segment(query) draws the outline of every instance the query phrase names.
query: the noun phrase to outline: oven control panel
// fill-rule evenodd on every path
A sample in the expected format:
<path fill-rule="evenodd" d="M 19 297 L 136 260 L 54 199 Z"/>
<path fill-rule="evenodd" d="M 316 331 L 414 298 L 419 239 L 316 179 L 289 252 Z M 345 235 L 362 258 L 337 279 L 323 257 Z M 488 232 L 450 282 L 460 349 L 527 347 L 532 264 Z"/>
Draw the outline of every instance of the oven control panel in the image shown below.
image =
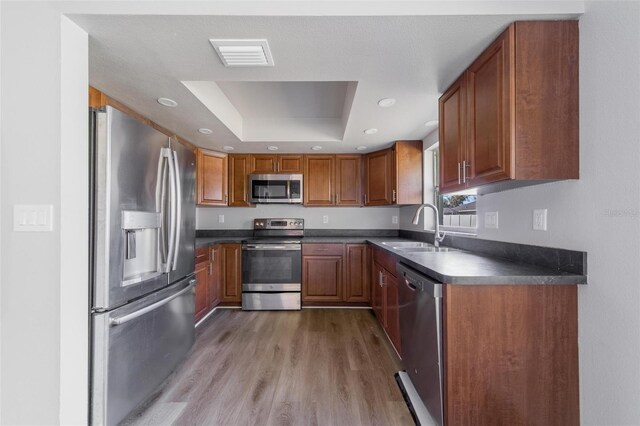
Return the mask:
<path fill-rule="evenodd" d="M 304 230 L 304 219 L 300 218 L 261 218 L 259 219 L 254 219 L 254 230 Z"/>

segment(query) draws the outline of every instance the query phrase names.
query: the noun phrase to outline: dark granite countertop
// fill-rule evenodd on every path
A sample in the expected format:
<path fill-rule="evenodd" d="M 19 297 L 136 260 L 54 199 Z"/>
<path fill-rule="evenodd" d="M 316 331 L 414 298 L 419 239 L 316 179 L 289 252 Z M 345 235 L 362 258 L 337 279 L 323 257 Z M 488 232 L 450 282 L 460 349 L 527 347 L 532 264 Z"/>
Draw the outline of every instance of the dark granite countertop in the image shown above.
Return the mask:
<path fill-rule="evenodd" d="M 195 245 L 196 248 L 200 248 L 220 243 L 238 243 L 247 238 L 248 237 L 235 237 L 225 236 L 223 237 L 206 237 L 196 238 Z"/>
<path fill-rule="evenodd" d="M 574 284 L 587 284 L 587 276 L 568 273 L 552 269 L 508 260 L 465 251 L 439 252 L 441 253 L 409 252 L 396 250 L 381 243 L 390 239 L 375 238 L 368 241 L 398 257 L 400 261 L 433 279 L 443 283 L 461 285 L 545 284 L 567 285 Z M 392 241 L 409 241 L 411 240 L 395 239 Z"/>
<path fill-rule="evenodd" d="M 586 284 L 588 278 L 584 275 L 574 274 L 546 267 L 542 267 L 478 253 L 463 250 L 437 253 L 399 251 L 381 243 L 392 241 L 415 241 L 399 237 L 337 236 L 307 237 L 302 238 L 302 243 L 363 243 L 368 242 L 398 257 L 400 261 L 433 279 L 447 284 L 462 285 L 544 284 L 557 285 Z M 223 236 L 215 237 L 196 238 L 196 247 L 198 248 L 217 243 L 236 243 L 248 238 L 245 236 Z"/>

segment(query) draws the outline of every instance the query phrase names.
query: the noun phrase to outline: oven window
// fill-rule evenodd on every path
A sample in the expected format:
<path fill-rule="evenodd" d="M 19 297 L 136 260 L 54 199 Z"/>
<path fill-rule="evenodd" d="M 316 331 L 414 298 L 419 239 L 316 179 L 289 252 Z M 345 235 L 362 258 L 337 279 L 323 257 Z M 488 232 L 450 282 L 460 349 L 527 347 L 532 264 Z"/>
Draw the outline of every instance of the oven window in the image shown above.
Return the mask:
<path fill-rule="evenodd" d="M 288 199 L 287 190 L 287 180 L 254 180 L 252 183 L 252 198 L 269 199 Z"/>
<path fill-rule="evenodd" d="M 243 284 L 257 284 L 262 283 L 266 284 L 277 283 L 301 283 L 301 251 L 297 250 L 259 250 L 251 251 L 245 250 L 242 254 L 242 280 Z"/>

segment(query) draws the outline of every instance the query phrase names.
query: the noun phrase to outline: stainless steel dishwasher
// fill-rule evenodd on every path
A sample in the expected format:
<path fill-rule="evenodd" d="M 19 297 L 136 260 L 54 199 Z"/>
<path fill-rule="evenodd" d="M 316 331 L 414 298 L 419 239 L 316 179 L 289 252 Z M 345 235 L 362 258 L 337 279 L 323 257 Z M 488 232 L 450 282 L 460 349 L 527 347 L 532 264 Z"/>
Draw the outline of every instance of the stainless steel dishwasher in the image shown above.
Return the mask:
<path fill-rule="evenodd" d="M 397 263 L 396 268 L 400 276 L 399 291 L 400 306 L 399 313 L 404 372 L 399 372 L 396 377 L 405 394 L 417 424 L 422 425 L 443 425 L 443 370 L 442 327 L 442 284 L 427 277 L 415 270 L 401 263 Z"/>

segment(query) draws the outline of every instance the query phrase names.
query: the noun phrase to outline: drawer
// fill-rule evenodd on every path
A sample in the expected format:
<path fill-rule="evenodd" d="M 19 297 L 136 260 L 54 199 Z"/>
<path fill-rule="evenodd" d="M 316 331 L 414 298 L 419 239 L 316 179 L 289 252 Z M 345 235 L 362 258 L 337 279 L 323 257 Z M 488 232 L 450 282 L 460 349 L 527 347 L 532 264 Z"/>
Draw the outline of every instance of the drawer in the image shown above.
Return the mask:
<path fill-rule="evenodd" d="M 210 247 L 206 245 L 206 247 L 197 248 L 195 252 L 195 263 L 197 264 L 201 262 L 208 262 L 209 260 Z"/>
<path fill-rule="evenodd" d="M 343 255 L 344 248 L 344 244 L 317 244 L 310 243 L 302 245 L 302 252 L 303 256 L 306 255 Z"/>
<path fill-rule="evenodd" d="M 396 264 L 398 261 L 397 257 L 387 252 L 382 249 L 374 247 L 373 251 L 374 261 L 387 270 L 387 271 L 394 276 L 397 276 L 396 268 Z"/>

